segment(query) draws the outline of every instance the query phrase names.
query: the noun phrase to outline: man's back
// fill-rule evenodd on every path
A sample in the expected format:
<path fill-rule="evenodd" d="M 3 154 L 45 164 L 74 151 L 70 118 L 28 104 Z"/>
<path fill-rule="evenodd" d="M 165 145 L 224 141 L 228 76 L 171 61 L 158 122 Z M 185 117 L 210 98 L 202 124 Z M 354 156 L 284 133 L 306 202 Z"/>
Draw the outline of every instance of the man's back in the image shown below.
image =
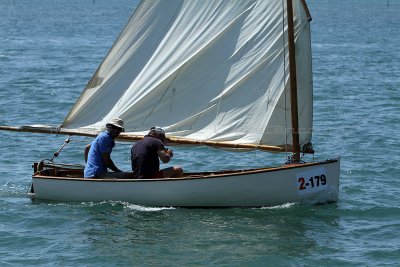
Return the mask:
<path fill-rule="evenodd" d="M 132 146 L 131 153 L 132 170 L 137 178 L 151 178 L 155 173 L 159 171 L 159 166 L 160 164 L 158 154 L 157 152 L 160 150 L 165 150 L 163 143 L 158 139 L 147 134 L 143 139 L 137 142 Z"/>

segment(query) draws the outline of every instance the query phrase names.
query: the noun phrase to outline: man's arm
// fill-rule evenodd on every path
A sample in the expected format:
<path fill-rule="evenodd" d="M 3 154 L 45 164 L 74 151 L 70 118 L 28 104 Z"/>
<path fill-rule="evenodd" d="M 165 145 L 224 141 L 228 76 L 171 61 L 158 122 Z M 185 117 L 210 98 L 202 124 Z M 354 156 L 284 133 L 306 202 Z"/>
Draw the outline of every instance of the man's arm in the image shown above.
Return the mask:
<path fill-rule="evenodd" d="M 114 171 L 115 172 L 122 172 L 121 170 L 117 168 L 111 158 L 109 153 L 102 153 L 102 156 L 105 163 L 107 167 L 108 168 Z"/>
<path fill-rule="evenodd" d="M 91 145 L 92 144 L 89 144 L 85 147 L 84 152 L 84 157 L 86 163 L 88 159 L 88 155 Z"/>
<path fill-rule="evenodd" d="M 173 154 L 172 150 L 166 149 L 167 150 L 162 149 L 160 150 L 158 150 L 157 153 L 159 157 L 163 163 L 168 163 L 173 156 Z"/>

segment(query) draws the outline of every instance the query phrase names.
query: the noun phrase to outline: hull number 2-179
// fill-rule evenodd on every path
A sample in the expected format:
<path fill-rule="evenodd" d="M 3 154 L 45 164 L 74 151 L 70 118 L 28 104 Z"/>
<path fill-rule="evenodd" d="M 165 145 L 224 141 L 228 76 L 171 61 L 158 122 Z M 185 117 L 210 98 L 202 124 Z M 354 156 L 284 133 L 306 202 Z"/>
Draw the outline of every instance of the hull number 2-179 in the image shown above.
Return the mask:
<path fill-rule="evenodd" d="M 319 168 L 309 171 L 298 173 L 296 175 L 297 181 L 297 185 L 299 194 L 303 194 L 307 193 L 316 192 L 325 189 L 327 186 L 327 178 L 326 173 L 324 168 Z"/>

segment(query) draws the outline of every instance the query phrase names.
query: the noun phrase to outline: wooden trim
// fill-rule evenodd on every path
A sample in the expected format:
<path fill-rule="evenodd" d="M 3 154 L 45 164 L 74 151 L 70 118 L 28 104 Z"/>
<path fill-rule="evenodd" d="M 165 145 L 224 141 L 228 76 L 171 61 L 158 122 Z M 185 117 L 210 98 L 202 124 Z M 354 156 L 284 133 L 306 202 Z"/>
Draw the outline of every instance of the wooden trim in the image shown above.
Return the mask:
<path fill-rule="evenodd" d="M 167 140 L 168 145 L 200 145 L 223 148 L 239 149 L 250 150 L 261 150 L 273 152 L 282 152 L 289 151 L 289 152 L 293 150 L 291 146 L 286 147 L 251 144 L 235 144 L 228 142 L 219 142 L 203 140 L 196 140 L 177 137 L 169 136 Z M 76 131 L 65 129 L 58 129 L 54 127 L 28 126 L 15 127 L 9 126 L 0 126 L 0 130 L 23 132 L 43 133 L 50 134 L 57 134 L 82 136 L 91 137 L 96 137 L 99 132 L 94 132 Z M 132 141 L 132 142 L 141 140 L 144 137 L 141 135 L 134 135 L 127 133 L 121 133 L 119 137 L 115 140 L 122 141 Z"/>
<path fill-rule="evenodd" d="M 12 126 L 0 126 L 0 130 L 10 131 L 23 132 L 41 133 L 50 134 L 76 135 L 81 136 L 94 137 L 98 135 L 99 134 L 94 132 L 74 131 L 62 129 L 57 129 L 56 127 L 38 126 L 22 126 L 18 127 Z"/>
<path fill-rule="evenodd" d="M 32 175 L 32 179 L 46 179 L 63 180 L 74 181 L 97 182 L 116 182 L 120 183 L 129 182 L 154 182 L 158 181 L 165 182 L 201 179 L 213 179 L 234 176 L 247 175 L 280 171 L 290 169 L 303 168 L 312 166 L 325 165 L 335 163 L 339 161 L 339 159 L 330 159 L 325 161 L 319 162 L 315 162 L 299 164 L 290 164 L 277 167 L 260 168 L 254 169 L 234 170 L 226 171 L 204 172 L 195 172 L 191 173 L 186 176 L 177 178 L 165 178 L 143 179 L 107 179 L 85 178 L 71 178 L 48 175 L 43 174 L 46 170 L 41 171 Z"/>

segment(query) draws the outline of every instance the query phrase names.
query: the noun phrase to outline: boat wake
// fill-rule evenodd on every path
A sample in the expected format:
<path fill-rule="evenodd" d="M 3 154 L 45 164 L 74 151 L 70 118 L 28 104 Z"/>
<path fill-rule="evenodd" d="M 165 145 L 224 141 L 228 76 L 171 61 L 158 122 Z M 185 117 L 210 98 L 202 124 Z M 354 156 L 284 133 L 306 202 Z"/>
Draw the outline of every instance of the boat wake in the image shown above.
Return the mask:
<path fill-rule="evenodd" d="M 286 209 L 291 208 L 297 204 L 299 203 L 285 203 L 285 204 L 275 206 L 263 207 L 259 208 L 262 209 L 267 209 L 271 210 L 280 209 Z"/>
<path fill-rule="evenodd" d="M 130 210 L 148 212 L 155 212 L 165 210 L 172 210 L 177 208 L 171 207 L 148 207 L 121 201 L 103 201 L 99 202 L 83 202 L 79 204 L 84 205 L 90 207 L 106 206 L 117 207 L 122 207 L 123 209 Z"/>
<path fill-rule="evenodd" d="M 146 212 L 150 212 L 166 210 L 173 210 L 177 208 L 172 207 L 147 207 L 134 204 L 128 203 L 123 203 L 125 208 L 131 210 L 142 211 Z"/>
<path fill-rule="evenodd" d="M 7 183 L 0 184 L 0 196 L 4 197 L 19 196 L 25 196 L 27 188 L 25 186 L 18 184 L 17 184 L 10 182 L 5 182 Z"/>

